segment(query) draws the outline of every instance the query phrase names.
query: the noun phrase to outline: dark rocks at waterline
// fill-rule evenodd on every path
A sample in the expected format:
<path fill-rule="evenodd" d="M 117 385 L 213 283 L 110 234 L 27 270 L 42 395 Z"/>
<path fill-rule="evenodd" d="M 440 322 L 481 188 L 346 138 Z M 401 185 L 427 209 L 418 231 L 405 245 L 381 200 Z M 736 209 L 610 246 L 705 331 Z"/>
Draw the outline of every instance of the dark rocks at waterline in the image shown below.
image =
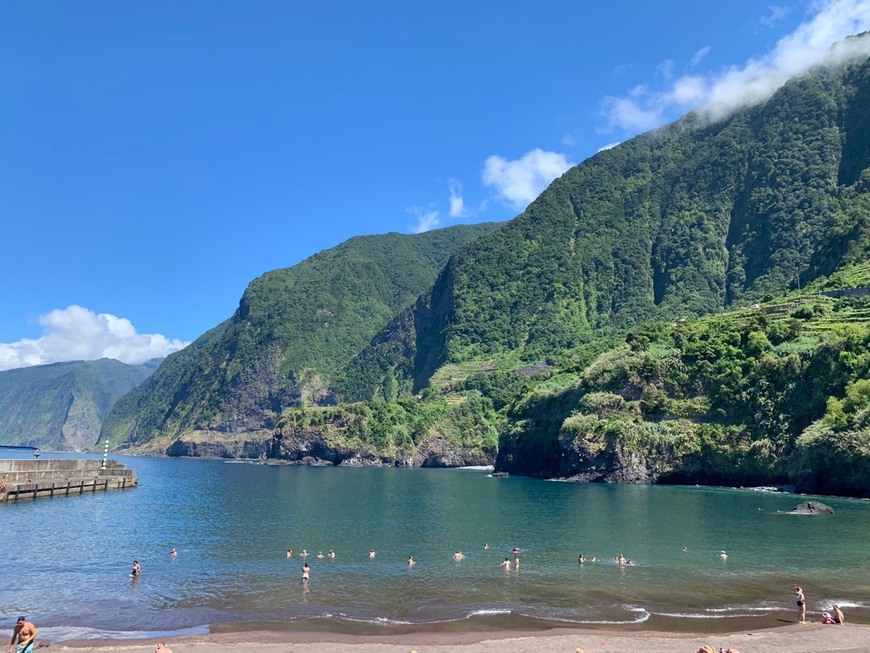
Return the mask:
<path fill-rule="evenodd" d="M 795 514 L 833 514 L 834 512 L 833 508 L 823 503 L 816 501 L 806 501 L 797 505 L 791 512 Z"/>

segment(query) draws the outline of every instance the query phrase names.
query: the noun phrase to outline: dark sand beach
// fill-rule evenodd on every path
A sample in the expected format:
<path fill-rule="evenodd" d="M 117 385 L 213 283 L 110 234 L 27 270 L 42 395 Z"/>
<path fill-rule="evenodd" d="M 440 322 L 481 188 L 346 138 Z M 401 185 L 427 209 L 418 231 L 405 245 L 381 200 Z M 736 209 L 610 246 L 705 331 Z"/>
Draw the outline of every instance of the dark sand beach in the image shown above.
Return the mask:
<path fill-rule="evenodd" d="M 595 629 L 554 629 L 535 632 L 505 631 L 453 633 L 445 632 L 422 632 L 388 635 L 355 635 L 309 631 L 254 630 L 215 633 L 165 640 L 174 653 L 236 653 L 243 646 L 245 651 L 257 653 L 419 653 L 491 653 L 505 651 L 516 653 L 542 652 L 547 653 L 605 652 L 610 653 L 694 653 L 705 644 L 717 650 L 732 648 L 744 653 L 819 653 L 870 652 L 870 626 L 849 624 L 833 626 L 812 623 L 804 625 L 797 624 L 754 630 L 741 630 L 725 633 L 639 631 L 635 632 Z M 59 642 L 51 645 L 67 653 L 99 653 L 105 651 L 124 653 L 154 653 L 155 640 L 119 641 L 94 640 Z"/>

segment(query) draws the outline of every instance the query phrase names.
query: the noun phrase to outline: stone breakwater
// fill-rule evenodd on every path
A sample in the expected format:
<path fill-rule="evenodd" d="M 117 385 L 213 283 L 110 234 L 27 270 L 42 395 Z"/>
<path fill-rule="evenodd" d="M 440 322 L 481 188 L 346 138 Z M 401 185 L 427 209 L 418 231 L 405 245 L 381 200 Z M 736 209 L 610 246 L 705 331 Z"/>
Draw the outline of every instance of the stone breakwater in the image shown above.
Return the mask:
<path fill-rule="evenodd" d="M 103 461 L 94 459 L 32 460 L 8 459 L 0 461 L 0 503 L 45 497 L 66 496 L 91 492 L 133 488 L 139 484 L 135 471 L 113 460 L 107 460 L 103 468 Z"/>

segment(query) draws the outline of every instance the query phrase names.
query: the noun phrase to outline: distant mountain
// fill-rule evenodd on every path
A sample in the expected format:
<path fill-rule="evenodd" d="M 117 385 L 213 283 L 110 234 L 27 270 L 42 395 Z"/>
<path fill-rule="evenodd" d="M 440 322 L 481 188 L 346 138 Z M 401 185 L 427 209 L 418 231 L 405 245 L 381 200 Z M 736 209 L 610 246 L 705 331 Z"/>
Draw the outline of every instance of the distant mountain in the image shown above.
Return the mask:
<path fill-rule="evenodd" d="M 178 436 L 195 431 L 231 434 L 265 431 L 267 438 L 281 413 L 286 407 L 312 404 L 327 405 L 337 403 L 329 388 L 336 373 L 370 342 L 371 338 L 430 287 L 451 254 L 464 245 L 502 226 L 492 223 L 461 225 L 414 235 L 392 234 L 358 237 L 317 254 L 295 266 L 266 273 L 249 284 L 234 315 L 183 350 L 170 356 L 147 382 L 119 401 L 104 424 L 104 437 L 139 444 L 160 436 L 167 439 L 166 446 Z"/>
<path fill-rule="evenodd" d="M 36 366 L 0 371 L 0 444 L 9 445 L 34 446 L 54 450 L 87 450 L 94 447 L 99 437 L 102 421 L 119 397 L 133 389 L 156 370 L 162 359 L 153 359 L 141 365 L 128 365 L 112 359 L 103 359 L 94 361 L 80 361 Z"/>

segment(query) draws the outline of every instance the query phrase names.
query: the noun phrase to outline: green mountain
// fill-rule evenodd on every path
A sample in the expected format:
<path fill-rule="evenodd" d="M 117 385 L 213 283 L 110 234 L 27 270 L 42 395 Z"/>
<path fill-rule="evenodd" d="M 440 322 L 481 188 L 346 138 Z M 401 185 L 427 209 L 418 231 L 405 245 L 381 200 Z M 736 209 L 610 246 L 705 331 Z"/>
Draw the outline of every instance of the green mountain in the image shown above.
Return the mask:
<path fill-rule="evenodd" d="M 52 364 L 0 371 L 0 444 L 32 446 L 55 450 L 89 450 L 98 440 L 102 421 L 119 397 L 127 393 L 154 372 L 162 359 L 154 359 L 142 365 L 128 365 L 111 359 Z"/>
<path fill-rule="evenodd" d="M 228 437 L 265 431 L 268 436 L 285 407 L 307 404 L 328 405 L 336 403 L 329 386 L 335 373 L 370 342 L 371 338 L 430 286 L 452 252 L 480 236 L 494 231 L 502 225 L 488 223 L 469 226 L 457 226 L 416 235 L 392 234 L 354 238 L 334 248 L 315 255 L 293 267 L 269 272 L 249 284 L 234 315 L 185 349 L 168 357 L 159 370 L 144 384 L 119 402 L 103 425 L 103 435 L 111 440 L 139 444 L 159 437 L 168 444 L 181 435 L 200 432 Z"/>
<path fill-rule="evenodd" d="M 235 316 L 165 362 L 148 382 L 120 401 L 104 425 L 104 434 L 145 449 L 177 455 L 256 455 L 309 464 L 452 465 L 494 461 L 498 470 L 530 475 L 610 482 L 796 483 L 802 490 L 870 495 L 870 231 L 870 59 L 820 68 L 786 84 L 766 102 L 714 122 L 699 113 L 600 153 L 565 173 L 516 219 L 443 245 L 410 284 L 407 271 L 420 271 L 418 247 L 430 247 L 422 236 L 407 237 L 400 252 L 398 236 L 356 239 L 287 270 L 270 273 L 250 284 Z"/>
<path fill-rule="evenodd" d="M 510 355 L 526 361 L 568 361 L 570 352 L 604 333 L 650 319 L 698 316 L 749 303 L 796 288 L 835 271 L 845 263 L 866 256 L 870 176 L 870 62 L 818 71 L 787 83 L 767 102 L 710 125 L 695 115 L 602 152 L 565 173 L 520 215 L 498 232 L 483 237 L 451 258 L 431 291 L 410 314 L 395 320 L 392 336 L 383 335 L 350 366 L 341 393 L 347 400 L 375 397 L 383 383 L 370 372 L 386 368 L 403 383 L 420 391 L 443 364 Z"/>

